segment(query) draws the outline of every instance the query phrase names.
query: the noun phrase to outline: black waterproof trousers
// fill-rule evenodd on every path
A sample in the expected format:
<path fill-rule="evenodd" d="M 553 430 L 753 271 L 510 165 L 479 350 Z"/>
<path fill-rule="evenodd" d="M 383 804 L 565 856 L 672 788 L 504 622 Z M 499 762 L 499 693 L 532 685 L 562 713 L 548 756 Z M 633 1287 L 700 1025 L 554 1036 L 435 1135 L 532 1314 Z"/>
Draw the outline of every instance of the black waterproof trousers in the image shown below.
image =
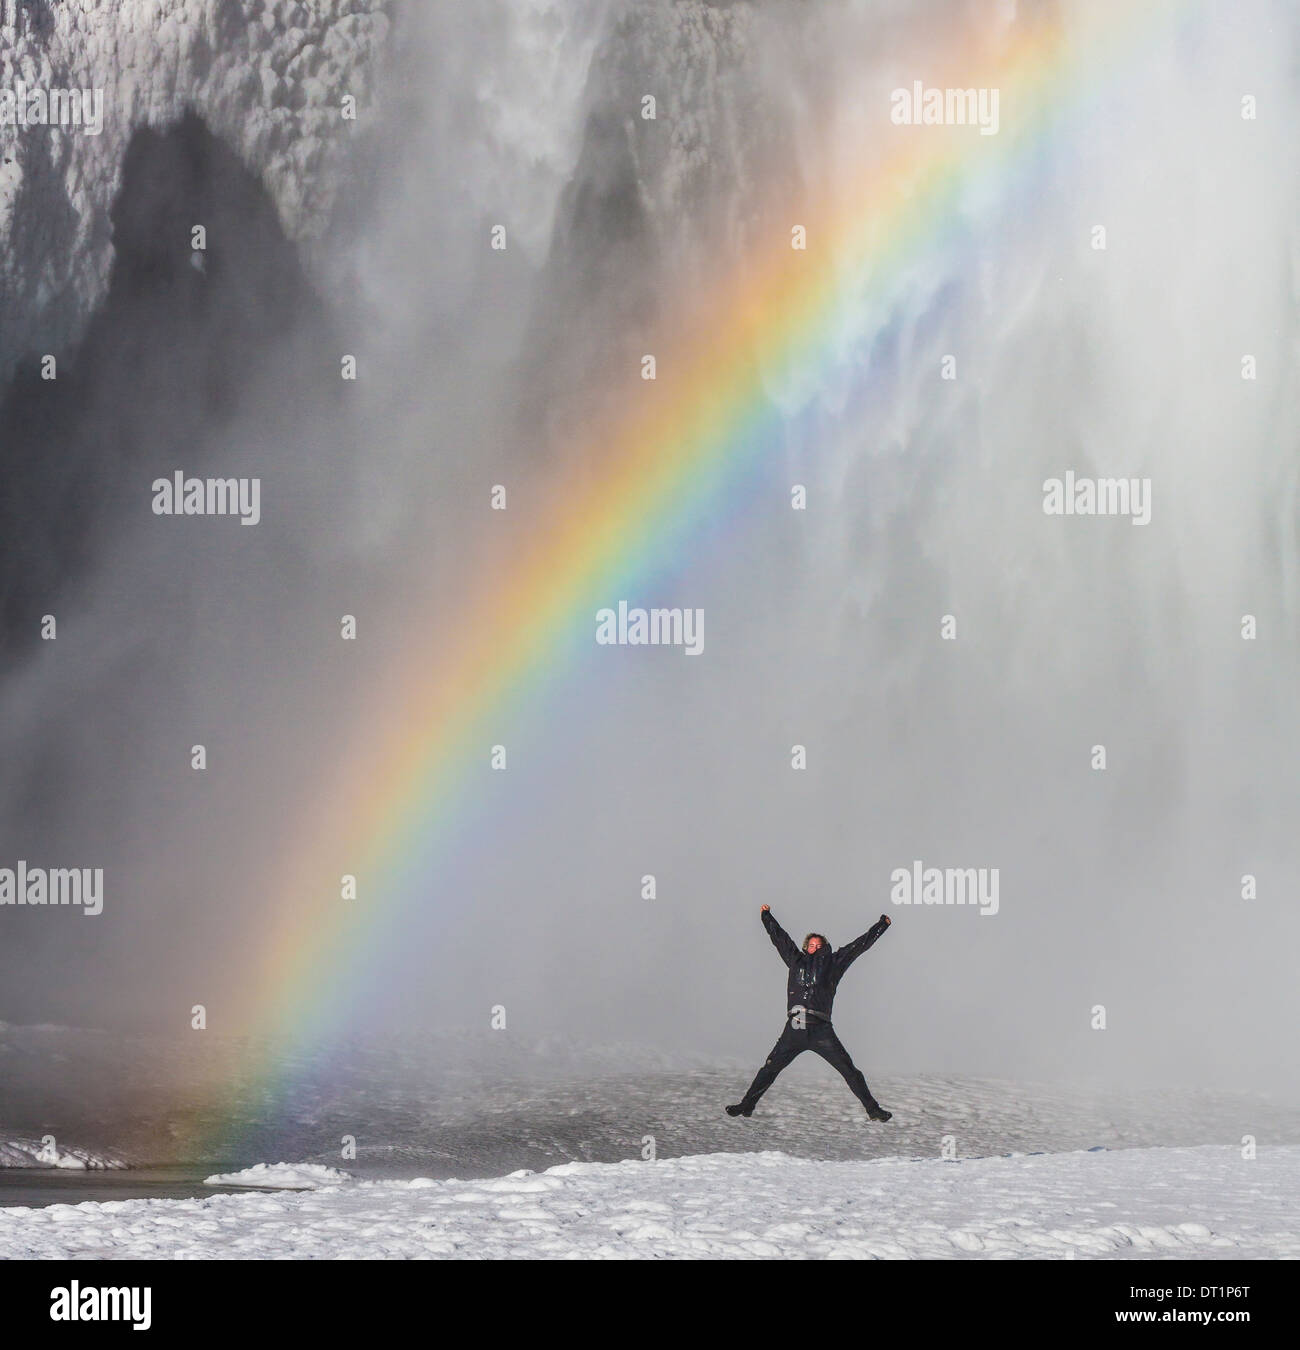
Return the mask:
<path fill-rule="evenodd" d="M 830 1023 L 810 1016 L 805 1029 L 798 1029 L 792 1020 L 788 1021 L 779 1039 L 747 1091 L 742 1103 L 746 1111 L 751 1110 L 784 1068 L 800 1054 L 807 1050 L 818 1054 L 840 1073 L 858 1100 L 869 1110 L 878 1109 L 878 1104 L 872 1095 L 863 1074 L 855 1065 Z"/>

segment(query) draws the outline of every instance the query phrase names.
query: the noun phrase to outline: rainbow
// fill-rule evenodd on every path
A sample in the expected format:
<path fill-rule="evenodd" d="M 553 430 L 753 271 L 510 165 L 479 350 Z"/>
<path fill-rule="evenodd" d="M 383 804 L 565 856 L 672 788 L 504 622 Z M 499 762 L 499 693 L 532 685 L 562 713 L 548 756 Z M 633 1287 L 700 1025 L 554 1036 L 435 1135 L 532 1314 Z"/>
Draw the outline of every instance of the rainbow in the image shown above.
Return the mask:
<path fill-rule="evenodd" d="M 480 809 L 474 784 L 503 720 L 544 709 L 552 691 L 594 653 L 593 616 L 612 597 L 647 594 L 672 560 L 686 556 L 718 513 L 732 512 L 739 485 L 772 444 L 782 418 L 769 393 L 775 387 L 814 387 L 819 373 L 871 339 L 903 278 L 945 242 L 965 192 L 984 183 L 1004 195 L 1079 93 L 1083 70 L 1115 74 L 1118 52 L 1134 52 L 1131 32 L 1181 8 L 1168 2 L 1136 7 L 1130 3 L 1093 5 L 1085 50 L 1055 22 L 1033 21 L 994 51 L 953 53 L 943 71 L 926 71 L 927 86 L 999 88 L 1003 125 L 998 136 L 982 137 L 972 128 L 892 127 L 882 103 L 882 139 L 888 150 L 854 182 L 784 211 L 784 218 L 808 224 L 807 250 L 792 249 L 789 224 L 719 278 L 708 294 L 692 294 L 662 318 L 660 379 L 637 384 L 633 410 L 591 429 L 593 477 L 518 533 L 511 555 L 488 573 L 451 623 L 441 614 L 439 655 L 420 648 L 374 694 L 364 736 L 332 781 L 341 785 L 312 802 L 267 891 L 284 909 L 261 944 L 252 1024 L 269 1039 L 320 1047 L 344 1024 L 354 1005 L 348 996 L 380 976 L 381 948 L 429 898 Z M 356 901 L 337 900 L 337 917 L 323 918 L 319 889 L 306 922 L 301 895 L 325 871 L 321 861 L 346 856 L 359 882 Z M 270 1050 L 251 1073 L 269 1082 L 279 1071 Z M 358 919 L 381 937 L 357 945 Z"/>

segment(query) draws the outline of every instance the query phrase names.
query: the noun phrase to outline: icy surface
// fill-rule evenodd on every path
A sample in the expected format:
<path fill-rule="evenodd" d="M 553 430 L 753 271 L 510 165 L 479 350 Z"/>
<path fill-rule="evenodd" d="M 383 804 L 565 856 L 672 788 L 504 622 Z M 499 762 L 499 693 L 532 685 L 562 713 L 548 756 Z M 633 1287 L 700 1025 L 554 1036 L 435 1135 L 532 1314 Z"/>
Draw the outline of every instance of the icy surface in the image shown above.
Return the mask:
<path fill-rule="evenodd" d="M 576 1163 L 482 1181 L 373 1182 L 302 1193 L 215 1196 L 207 1200 L 122 1202 L 0 1211 L 0 1256 L 91 1258 L 669 1257 L 854 1258 L 998 1257 L 1003 1258 L 1300 1257 L 1300 1147 L 1265 1149 L 1249 1161 L 1234 1147 L 1089 1152 L 958 1161 L 889 1159 L 866 1162 L 816 1162 L 772 1152 L 602 1164 Z"/>

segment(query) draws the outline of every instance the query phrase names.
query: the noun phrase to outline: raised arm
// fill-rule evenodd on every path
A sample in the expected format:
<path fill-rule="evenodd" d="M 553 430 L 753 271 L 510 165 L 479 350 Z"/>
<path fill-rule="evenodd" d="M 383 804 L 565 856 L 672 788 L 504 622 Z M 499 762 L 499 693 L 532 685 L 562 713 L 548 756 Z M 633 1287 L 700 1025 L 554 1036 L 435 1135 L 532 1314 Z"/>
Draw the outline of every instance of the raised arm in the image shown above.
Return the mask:
<path fill-rule="evenodd" d="M 799 952 L 793 941 L 772 915 L 768 906 L 764 905 L 761 909 L 761 920 L 773 944 L 787 968 L 797 959 Z"/>
<path fill-rule="evenodd" d="M 835 960 L 841 974 L 859 956 L 869 949 L 887 929 L 891 922 L 887 915 L 882 914 L 876 923 L 866 932 L 856 939 L 837 950 L 835 954 Z"/>

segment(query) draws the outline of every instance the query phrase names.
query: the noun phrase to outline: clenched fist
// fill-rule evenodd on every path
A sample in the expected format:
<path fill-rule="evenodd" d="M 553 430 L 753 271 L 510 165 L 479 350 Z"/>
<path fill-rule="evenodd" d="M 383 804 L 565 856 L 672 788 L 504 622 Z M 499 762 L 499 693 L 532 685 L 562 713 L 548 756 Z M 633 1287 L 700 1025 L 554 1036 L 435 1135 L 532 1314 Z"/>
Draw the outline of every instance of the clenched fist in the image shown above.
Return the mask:
<path fill-rule="evenodd" d="M 770 906 L 766 904 L 761 906 L 761 912 L 765 913 L 770 911 Z"/>
<path fill-rule="evenodd" d="M 890 925 L 892 921 L 885 913 L 880 916 L 881 921 L 886 925 Z"/>

